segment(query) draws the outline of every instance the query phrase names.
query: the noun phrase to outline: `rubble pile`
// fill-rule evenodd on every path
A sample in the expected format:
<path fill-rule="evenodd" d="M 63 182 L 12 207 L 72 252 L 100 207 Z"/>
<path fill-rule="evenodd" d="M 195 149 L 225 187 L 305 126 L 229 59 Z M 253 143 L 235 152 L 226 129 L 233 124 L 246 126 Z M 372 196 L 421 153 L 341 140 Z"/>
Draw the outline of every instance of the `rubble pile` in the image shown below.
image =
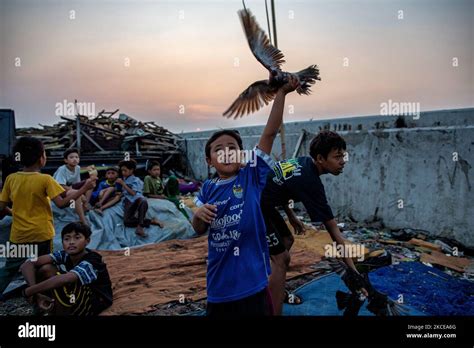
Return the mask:
<path fill-rule="evenodd" d="M 40 139 L 43 143 L 49 155 L 61 155 L 67 148 L 78 147 L 77 136 L 77 127 L 80 131 L 80 142 L 81 154 L 91 153 L 104 155 L 126 151 L 130 151 L 137 154 L 155 156 L 171 155 L 180 153 L 178 142 L 180 137 L 153 122 L 141 122 L 123 113 L 114 118 L 119 109 L 112 112 L 103 110 L 93 117 L 80 115 L 70 118 L 61 116 L 61 121 L 51 126 L 39 124 L 43 128 L 23 128 L 17 129 L 17 136 L 30 136 Z"/>

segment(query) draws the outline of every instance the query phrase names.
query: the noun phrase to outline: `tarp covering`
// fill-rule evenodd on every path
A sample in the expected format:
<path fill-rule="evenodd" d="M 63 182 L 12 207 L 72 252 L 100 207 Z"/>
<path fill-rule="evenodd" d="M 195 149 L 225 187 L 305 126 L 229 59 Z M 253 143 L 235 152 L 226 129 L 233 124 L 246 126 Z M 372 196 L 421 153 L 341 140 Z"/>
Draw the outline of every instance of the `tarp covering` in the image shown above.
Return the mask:
<path fill-rule="evenodd" d="M 149 244 L 174 239 L 185 239 L 190 238 L 196 235 L 191 224 L 177 208 L 173 203 L 167 200 L 159 199 L 147 199 L 149 207 L 147 214 L 148 218 L 156 218 L 163 222 L 164 228 L 153 225 L 145 229 L 148 236 L 144 238 L 138 237 L 135 233 L 135 228 L 131 228 L 123 226 L 123 205 L 119 203 L 104 211 L 102 216 L 93 211 L 89 212 L 87 216 L 91 224 L 92 233 L 91 242 L 88 247 L 91 249 L 102 250 L 115 250 L 127 247 Z M 56 251 L 62 249 L 60 233 L 63 227 L 68 223 L 72 221 L 77 221 L 77 216 L 71 208 L 59 209 L 53 204 L 54 219 L 56 232 L 56 236 L 54 240 L 54 247 Z M 192 211 L 186 208 L 190 217 L 192 217 Z"/>
<path fill-rule="evenodd" d="M 102 314 L 112 315 L 136 314 L 151 311 L 158 305 L 174 301 L 178 302 L 182 299 L 187 299 L 195 301 L 206 297 L 206 275 L 207 235 L 197 238 L 186 240 L 175 240 L 130 249 L 130 256 L 125 256 L 124 251 L 104 251 L 100 252 L 108 266 L 113 286 L 114 298 L 114 304 Z M 314 271 L 312 265 L 321 260 L 321 256 L 311 251 L 296 248 L 292 253 L 292 263 L 287 277 L 288 279 Z"/>
<path fill-rule="evenodd" d="M 294 305 L 284 304 L 283 315 L 292 316 L 342 316 L 345 310 L 338 310 L 335 294 L 337 290 L 348 292 L 347 288 L 337 273 L 332 273 L 309 282 L 298 288 L 295 292 L 303 301 L 300 305 Z M 367 301 L 365 301 L 360 310 L 359 316 L 375 316 L 366 309 Z M 406 304 L 409 311 L 408 315 L 426 315 L 421 312 Z M 392 282 L 389 278 L 384 280 L 388 283 Z"/>
<path fill-rule="evenodd" d="M 174 239 L 186 239 L 196 236 L 191 224 L 177 208 L 173 203 L 167 200 L 159 199 L 147 199 L 149 207 L 147 217 L 151 218 L 155 217 L 164 223 L 164 229 L 153 225 L 145 229 L 148 236 L 145 238 L 138 237 L 135 233 L 135 229 L 123 226 L 123 205 L 119 203 L 112 207 L 104 210 L 103 217 L 93 211 L 87 212 L 86 217 L 90 221 L 92 232 L 91 241 L 88 248 L 99 250 L 115 250 L 129 247 L 154 243 Z M 54 222 L 56 234 L 54 240 L 54 250 L 62 250 L 61 238 L 60 234 L 63 227 L 70 222 L 79 220 L 76 214 L 72 208 L 59 209 L 52 203 L 53 210 Z M 0 221 L 0 241 L 7 241 L 9 235 L 11 223 L 11 217 L 8 216 Z M 186 208 L 188 215 L 192 217 L 192 211 L 188 208 Z"/>
<path fill-rule="evenodd" d="M 379 290 L 396 299 L 399 294 L 403 295 L 404 302 L 428 315 L 442 316 L 461 315 L 470 316 L 474 315 L 474 283 L 451 276 L 433 267 L 429 267 L 419 262 L 402 262 L 397 265 L 393 265 L 381 268 L 371 273 L 370 278 L 373 285 Z"/>

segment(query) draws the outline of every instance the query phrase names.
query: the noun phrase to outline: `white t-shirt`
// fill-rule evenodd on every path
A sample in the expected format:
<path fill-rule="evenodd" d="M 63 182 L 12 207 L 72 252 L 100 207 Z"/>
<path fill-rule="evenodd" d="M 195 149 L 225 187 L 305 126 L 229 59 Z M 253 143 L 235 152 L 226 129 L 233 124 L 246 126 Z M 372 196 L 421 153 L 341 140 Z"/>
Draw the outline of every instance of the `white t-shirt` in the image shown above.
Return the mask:
<path fill-rule="evenodd" d="M 61 185 L 70 186 L 81 181 L 80 174 L 80 167 L 75 165 L 74 172 L 70 170 L 67 166 L 68 165 L 61 165 L 56 171 L 53 176 L 54 179 Z"/>

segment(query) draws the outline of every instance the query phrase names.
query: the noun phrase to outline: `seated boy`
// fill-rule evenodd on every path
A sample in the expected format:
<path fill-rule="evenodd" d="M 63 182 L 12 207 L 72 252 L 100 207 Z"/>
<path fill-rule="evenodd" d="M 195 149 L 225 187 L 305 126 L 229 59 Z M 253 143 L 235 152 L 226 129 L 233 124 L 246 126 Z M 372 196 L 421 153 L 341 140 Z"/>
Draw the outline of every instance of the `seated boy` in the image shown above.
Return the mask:
<path fill-rule="evenodd" d="M 179 184 L 177 178 L 173 175 L 170 176 L 165 187 L 164 188 L 163 183 L 160 177 L 161 171 L 160 163 L 156 161 L 152 161 L 147 164 L 147 170 L 149 175 L 145 176 L 144 181 L 144 187 L 143 191 L 144 195 L 148 198 L 167 199 L 175 204 L 178 210 L 189 220 L 189 217 L 185 209 L 181 207 L 181 203 L 179 199 Z"/>
<path fill-rule="evenodd" d="M 162 228 L 163 224 L 156 219 L 147 219 L 146 215 L 148 208 L 148 204 L 142 193 L 143 191 L 143 182 L 133 174 L 136 168 L 136 162 L 133 160 L 124 161 L 119 162 L 120 170 L 124 179 L 120 178 L 116 179 L 116 183 L 122 186 L 124 211 L 124 225 L 127 227 L 136 227 L 136 234 L 141 237 L 145 237 L 147 236 L 143 228 L 148 227 L 152 224 L 160 226 Z"/>
<path fill-rule="evenodd" d="M 90 241 L 91 231 L 88 226 L 79 222 L 74 222 L 66 225 L 61 232 L 63 250 L 41 256 L 35 261 L 28 260 L 21 267 L 22 273 L 28 285 L 23 291 L 23 295 L 28 299 L 30 303 L 36 302 L 40 309 L 50 312 L 56 315 L 97 315 L 112 304 L 113 299 L 111 282 L 106 265 L 99 254 L 86 248 Z"/>
<path fill-rule="evenodd" d="M 266 223 L 267 237 L 272 265 L 272 273 L 269 280 L 269 285 L 276 314 L 280 316 L 285 295 L 285 288 L 286 274 L 290 261 L 289 251 L 293 243 L 294 239 L 283 218 L 276 208 L 280 206 L 283 207 L 288 216 L 290 222 L 297 232 L 302 232 L 305 228 L 287 205 L 291 202 L 302 202 L 313 222 L 323 222 L 333 240 L 339 244 L 344 245 L 343 239 L 326 198 L 325 190 L 320 176 L 328 173 L 337 176 L 343 172 L 344 164 L 344 153 L 346 146 L 344 139 L 334 132 L 328 131 L 322 131 L 311 142 L 309 151 L 311 155 L 277 162 L 267 180 L 266 186 L 262 193 L 261 206 Z M 355 269 L 352 259 L 346 257 L 345 261 L 350 268 Z M 293 295 L 293 303 L 297 303 L 301 300 Z"/>
<path fill-rule="evenodd" d="M 67 191 L 73 189 L 77 190 L 83 185 L 84 181 L 81 182 L 79 160 L 79 150 L 72 148 L 65 151 L 63 154 L 65 164 L 58 168 L 53 175 L 54 179 Z M 86 194 L 76 199 L 75 210 L 78 215 L 81 222 L 88 224 L 84 212 L 87 208 L 88 203 L 93 190 L 89 189 L 84 193 Z"/>
<path fill-rule="evenodd" d="M 13 147 L 13 153 L 20 158 L 20 163 L 23 167 L 21 171 L 11 174 L 6 179 L 0 197 L 0 211 L 6 210 L 7 204 L 12 203 L 11 213 L 13 220 L 11 227 L 9 241 L 15 244 L 30 244 L 37 248 L 38 255 L 24 255 L 13 258 L 7 258 L 4 267 L 0 269 L 0 296 L 15 276 L 23 262 L 29 257 L 47 254 L 51 252 L 53 238 L 55 234 L 51 204 L 51 200 L 60 208 L 64 208 L 94 186 L 96 182 L 88 179 L 80 190 L 71 190 L 63 197 L 64 190 L 50 175 L 39 173 L 46 163 L 46 156 L 43 144 L 40 140 L 30 137 L 21 137 Z"/>
<path fill-rule="evenodd" d="M 96 212 L 102 215 L 103 211 L 119 202 L 121 198 L 121 193 L 122 187 L 116 181 L 118 177 L 118 168 L 114 167 L 109 167 L 106 171 L 105 180 L 101 181 L 98 186 L 96 190 L 92 194 L 90 204 L 94 204 Z"/>
<path fill-rule="evenodd" d="M 264 220 L 260 208 L 260 196 L 273 163 L 269 155 L 274 141 L 282 122 L 285 95 L 295 89 L 299 83 L 295 76 L 290 75 L 289 82 L 281 87 L 276 94 L 269 118 L 256 148 L 250 155 L 255 159 L 244 166 L 237 159 L 243 147 L 242 140 L 238 132 L 230 130 L 222 130 L 213 134 L 207 142 L 205 148 L 206 162 L 217 170 L 217 177 L 206 181 L 194 202 L 200 207 L 195 213 L 192 223 L 196 233 L 204 234 L 209 228 L 208 243 L 207 294 L 207 316 L 214 317 L 260 316 L 272 314 L 271 303 L 267 287 L 270 270 L 268 247 L 266 240 Z"/>
<path fill-rule="evenodd" d="M 163 183 L 161 179 L 161 167 L 158 161 L 151 161 L 147 163 L 147 169 L 148 175 L 144 177 L 144 182 L 143 193 L 146 197 L 151 198 L 165 199 L 167 198 L 164 194 L 164 188 Z"/>

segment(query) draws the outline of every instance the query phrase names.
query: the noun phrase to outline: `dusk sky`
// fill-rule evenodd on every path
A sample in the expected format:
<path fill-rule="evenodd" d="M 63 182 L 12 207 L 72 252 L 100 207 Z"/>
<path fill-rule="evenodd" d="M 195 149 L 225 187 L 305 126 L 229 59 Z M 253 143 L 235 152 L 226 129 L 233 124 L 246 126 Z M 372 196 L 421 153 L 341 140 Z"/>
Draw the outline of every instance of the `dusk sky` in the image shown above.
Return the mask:
<path fill-rule="evenodd" d="M 263 124 L 268 116 L 271 105 L 238 120 L 227 120 L 221 114 L 252 81 L 268 77 L 267 72 L 256 60 L 249 49 L 237 13 L 242 6 L 241 0 L 231 1 L 34 1 L 0 0 L 0 107 L 15 109 L 17 127 L 56 123 L 60 118 L 55 113 L 57 104 L 64 100 L 94 103 L 96 111 L 119 109 L 123 113 L 144 121 L 152 120 L 174 132 L 189 131 Z M 287 62 L 282 68 L 289 71 L 296 71 L 315 63 L 319 66 L 322 81 L 313 86 L 311 96 L 289 95 L 284 122 L 303 120 L 380 114 L 380 104 L 389 100 L 420 103 L 421 110 L 474 107 L 474 1 L 448 0 L 404 1 L 356 0 L 339 1 L 319 0 L 293 1 L 275 0 L 278 42 Z M 247 0 L 246 4 L 256 16 L 261 27 L 266 31 L 265 0 Z M 288 105 L 293 105 L 294 113 L 288 114 Z"/>

